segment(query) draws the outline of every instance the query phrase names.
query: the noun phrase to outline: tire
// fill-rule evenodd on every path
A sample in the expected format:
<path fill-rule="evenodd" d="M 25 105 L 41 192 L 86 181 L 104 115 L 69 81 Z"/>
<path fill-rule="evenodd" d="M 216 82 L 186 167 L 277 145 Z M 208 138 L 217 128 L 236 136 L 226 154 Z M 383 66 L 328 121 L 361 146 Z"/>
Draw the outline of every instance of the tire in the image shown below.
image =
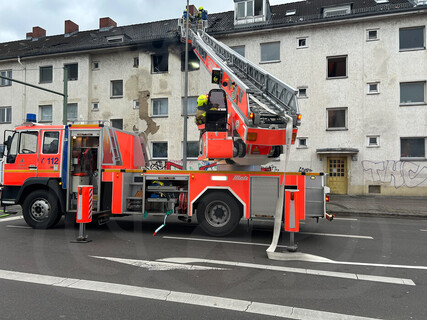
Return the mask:
<path fill-rule="evenodd" d="M 33 228 L 38 229 L 46 229 L 51 227 L 58 223 L 61 217 L 61 213 L 59 211 L 58 200 L 54 194 L 45 190 L 38 190 L 30 193 L 25 199 L 22 206 L 23 210 L 23 215 L 25 220 L 27 224 Z"/>
<path fill-rule="evenodd" d="M 204 232 L 212 236 L 225 236 L 233 232 L 238 225 L 242 216 L 242 214 L 239 203 L 230 195 L 224 192 L 216 191 L 203 196 L 197 208 L 197 215 L 198 223 Z"/>

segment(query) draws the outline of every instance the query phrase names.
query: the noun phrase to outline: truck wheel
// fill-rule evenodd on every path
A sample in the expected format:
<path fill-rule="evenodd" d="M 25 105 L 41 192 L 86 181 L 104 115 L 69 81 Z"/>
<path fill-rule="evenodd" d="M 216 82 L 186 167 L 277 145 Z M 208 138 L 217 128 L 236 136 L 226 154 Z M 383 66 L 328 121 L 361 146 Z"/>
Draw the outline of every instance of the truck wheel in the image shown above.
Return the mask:
<path fill-rule="evenodd" d="M 208 194 L 201 199 L 197 209 L 197 215 L 198 223 L 204 232 L 212 236 L 224 236 L 230 234 L 238 225 L 242 215 L 239 204 L 237 202 L 232 196 L 224 192 L 214 192 Z"/>
<path fill-rule="evenodd" d="M 47 191 L 43 190 L 38 190 L 30 193 L 25 199 L 22 206 L 23 210 L 23 215 L 25 220 L 28 225 L 34 228 L 39 229 L 46 229 L 51 227 L 58 223 L 60 219 L 61 214 L 59 213 L 58 202 L 55 196 L 51 193 Z"/>

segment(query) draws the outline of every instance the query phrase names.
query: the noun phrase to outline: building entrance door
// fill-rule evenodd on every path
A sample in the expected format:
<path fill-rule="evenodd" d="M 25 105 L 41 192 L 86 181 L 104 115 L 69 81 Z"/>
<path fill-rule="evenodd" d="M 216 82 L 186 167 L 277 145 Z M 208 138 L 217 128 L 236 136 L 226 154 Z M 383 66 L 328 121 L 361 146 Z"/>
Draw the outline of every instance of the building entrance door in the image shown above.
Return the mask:
<path fill-rule="evenodd" d="M 327 186 L 330 188 L 331 194 L 347 194 L 347 187 L 348 183 L 347 174 L 347 157 L 340 157 L 338 158 L 328 158 L 328 167 Z"/>

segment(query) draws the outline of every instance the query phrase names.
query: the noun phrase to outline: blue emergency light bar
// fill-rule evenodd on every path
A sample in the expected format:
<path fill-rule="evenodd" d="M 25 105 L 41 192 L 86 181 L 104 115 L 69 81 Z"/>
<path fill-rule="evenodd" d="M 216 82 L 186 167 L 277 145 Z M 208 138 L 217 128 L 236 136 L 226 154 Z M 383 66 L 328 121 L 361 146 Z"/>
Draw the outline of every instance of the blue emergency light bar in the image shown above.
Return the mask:
<path fill-rule="evenodd" d="M 36 119 L 36 114 L 31 113 L 27 113 L 26 118 L 26 122 L 33 122 L 33 123 L 37 122 Z"/>

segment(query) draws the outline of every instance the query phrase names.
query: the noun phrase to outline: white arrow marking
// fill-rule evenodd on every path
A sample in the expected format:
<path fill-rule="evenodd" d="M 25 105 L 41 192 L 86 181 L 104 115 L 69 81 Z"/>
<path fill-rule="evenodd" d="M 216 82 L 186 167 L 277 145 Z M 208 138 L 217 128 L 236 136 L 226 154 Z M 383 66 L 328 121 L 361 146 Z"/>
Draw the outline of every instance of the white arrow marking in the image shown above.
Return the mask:
<path fill-rule="evenodd" d="M 351 273 L 329 271 L 310 269 L 288 267 L 269 265 L 256 264 L 239 262 L 216 260 L 193 258 L 163 258 L 156 261 L 166 262 L 181 263 L 185 264 L 188 263 L 204 263 L 224 265 L 247 268 L 260 269 L 265 270 L 304 274 L 311 275 L 319 275 L 323 276 L 341 278 L 365 281 L 370 281 L 403 285 L 415 286 L 415 283 L 410 279 L 368 275 Z"/>
<path fill-rule="evenodd" d="M 143 260 L 127 259 L 108 257 L 90 256 L 94 258 L 107 260 L 121 263 L 131 265 L 138 267 L 145 268 L 151 271 L 158 271 L 181 270 L 195 270 L 199 271 L 214 270 L 228 270 L 228 269 L 212 267 L 200 266 L 184 264 L 163 262 Z"/>

